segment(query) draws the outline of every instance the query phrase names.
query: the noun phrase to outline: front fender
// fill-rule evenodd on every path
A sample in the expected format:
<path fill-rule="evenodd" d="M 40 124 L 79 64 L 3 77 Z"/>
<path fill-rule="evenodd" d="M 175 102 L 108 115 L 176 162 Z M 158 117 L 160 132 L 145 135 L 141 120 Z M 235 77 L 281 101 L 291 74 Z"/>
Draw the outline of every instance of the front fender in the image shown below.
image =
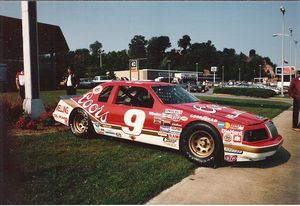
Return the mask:
<path fill-rule="evenodd" d="M 53 111 L 53 116 L 55 120 L 56 121 L 61 123 L 67 126 L 69 125 L 69 121 L 70 115 L 72 112 L 76 107 L 75 103 L 70 99 L 63 99 L 65 100 L 60 100 L 54 112 Z"/>

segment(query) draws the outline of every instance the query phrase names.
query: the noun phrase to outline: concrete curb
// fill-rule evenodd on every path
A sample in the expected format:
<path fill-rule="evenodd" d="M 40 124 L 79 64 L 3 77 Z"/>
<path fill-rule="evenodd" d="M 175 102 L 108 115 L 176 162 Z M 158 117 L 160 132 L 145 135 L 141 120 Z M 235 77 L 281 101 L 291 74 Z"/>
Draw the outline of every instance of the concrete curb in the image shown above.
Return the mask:
<path fill-rule="evenodd" d="M 266 160 L 255 162 L 236 163 L 236 164 L 215 169 L 207 168 L 199 168 L 195 170 L 195 173 L 185 178 L 180 182 L 167 189 L 146 203 L 147 204 L 300 204 L 300 155 L 299 151 L 300 143 L 300 133 L 291 129 L 292 119 L 291 121 L 292 113 L 291 108 L 276 116 L 273 120 L 278 129 L 279 133 L 284 136 L 284 143 L 282 148 L 272 157 Z"/>

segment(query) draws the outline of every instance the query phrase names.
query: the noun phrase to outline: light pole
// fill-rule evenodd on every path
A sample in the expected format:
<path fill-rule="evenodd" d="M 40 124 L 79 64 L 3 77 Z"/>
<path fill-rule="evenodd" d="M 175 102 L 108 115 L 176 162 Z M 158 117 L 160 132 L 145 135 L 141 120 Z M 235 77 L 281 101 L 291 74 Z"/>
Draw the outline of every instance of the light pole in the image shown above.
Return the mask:
<path fill-rule="evenodd" d="M 167 60 L 168 66 L 168 81 L 170 84 L 170 77 L 171 73 L 170 72 L 171 60 Z"/>
<path fill-rule="evenodd" d="M 99 53 L 99 66 L 101 71 L 102 65 L 102 52 L 104 52 L 104 50 L 100 50 L 102 49 L 100 47 L 98 51 Z"/>
<path fill-rule="evenodd" d="M 224 83 L 224 66 L 222 66 L 222 83 Z"/>
<path fill-rule="evenodd" d="M 282 63 L 281 78 L 281 96 L 284 96 L 283 89 L 283 79 L 284 75 L 283 77 L 284 67 L 284 42 L 285 26 L 284 17 L 285 11 L 285 7 L 281 6 L 280 9 L 280 10 L 282 13 L 282 36 L 281 34 L 282 40 L 282 46 L 281 57 Z"/>
<path fill-rule="evenodd" d="M 198 86 L 198 63 L 196 63 L 196 83 Z"/>
<path fill-rule="evenodd" d="M 290 82 L 292 79 L 292 68 L 291 70 L 292 62 L 292 36 L 293 38 L 292 34 L 293 30 L 290 26 L 289 28 L 289 33 L 290 31 L 289 40 L 289 55 L 290 59 L 289 57 L 290 72 Z"/>
<path fill-rule="evenodd" d="M 259 70 L 260 68 L 259 73 L 259 82 L 261 82 L 261 65 L 259 65 Z"/>
<path fill-rule="evenodd" d="M 295 48 L 295 65 L 294 63 L 295 67 L 295 70 L 297 70 L 297 45 L 298 41 L 295 39 L 294 38 Z"/>

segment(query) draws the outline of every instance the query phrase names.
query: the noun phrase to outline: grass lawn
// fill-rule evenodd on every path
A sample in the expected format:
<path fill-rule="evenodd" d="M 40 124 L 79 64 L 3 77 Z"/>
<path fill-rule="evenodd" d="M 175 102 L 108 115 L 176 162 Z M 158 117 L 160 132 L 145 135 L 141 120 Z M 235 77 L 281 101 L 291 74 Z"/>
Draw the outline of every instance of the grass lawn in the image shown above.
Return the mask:
<path fill-rule="evenodd" d="M 14 179 L 8 186 L 7 197 L 11 204 L 143 204 L 163 190 L 178 182 L 185 177 L 192 173 L 196 166 L 176 151 L 138 143 L 112 139 L 107 137 L 94 139 L 77 139 L 69 132 L 61 132 L 59 133 L 38 135 L 34 136 L 22 136 L 14 138 L 15 146 L 12 152 L 13 157 L 18 169 Z M 280 102 L 260 101 L 201 97 L 202 100 L 219 103 L 272 118 L 291 105 Z M 42 92 L 41 97 L 47 103 L 55 102 L 56 96 L 63 95 L 64 91 L 53 91 L 49 92 Z"/>

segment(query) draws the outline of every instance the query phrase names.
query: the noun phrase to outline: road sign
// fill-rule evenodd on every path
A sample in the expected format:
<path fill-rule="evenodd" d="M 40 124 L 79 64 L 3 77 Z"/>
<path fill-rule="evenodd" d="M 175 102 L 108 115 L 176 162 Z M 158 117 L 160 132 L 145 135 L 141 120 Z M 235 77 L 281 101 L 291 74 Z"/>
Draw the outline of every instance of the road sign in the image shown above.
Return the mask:
<path fill-rule="evenodd" d="M 131 60 L 130 66 L 131 68 L 130 67 L 131 71 L 132 72 L 137 72 L 138 71 L 137 60 Z"/>
<path fill-rule="evenodd" d="M 217 67 L 213 66 L 212 68 L 211 66 L 211 71 L 213 72 L 217 72 Z"/>
<path fill-rule="evenodd" d="M 295 73 L 295 67 L 293 66 L 285 66 L 283 71 L 283 75 L 290 75 L 290 74 L 294 75 Z M 282 67 L 276 67 L 275 73 L 277 74 L 275 75 L 281 75 L 282 73 Z"/>

